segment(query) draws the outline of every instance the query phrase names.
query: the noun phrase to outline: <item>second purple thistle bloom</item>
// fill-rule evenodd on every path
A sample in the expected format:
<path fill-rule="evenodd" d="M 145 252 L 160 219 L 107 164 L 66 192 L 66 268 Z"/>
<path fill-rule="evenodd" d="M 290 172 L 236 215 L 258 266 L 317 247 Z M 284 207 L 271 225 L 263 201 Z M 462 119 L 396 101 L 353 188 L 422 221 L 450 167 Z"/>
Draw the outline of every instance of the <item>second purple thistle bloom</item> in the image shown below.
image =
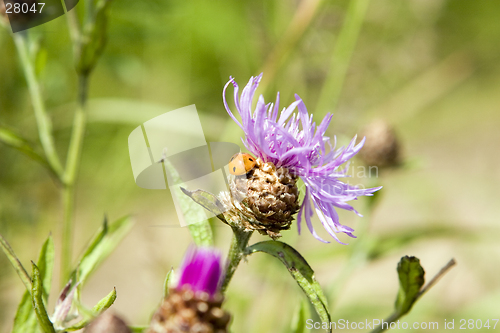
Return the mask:
<path fill-rule="evenodd" d="M 220 283 L 223 273 L 222 264 L 219 252 L 215 248 L 191 246 L 186 254 L 180 272 L 180 277 L 176 287 L 170 289 L 169 293 L 153 316 L 147 333 L 165 333 L 194 332 L 207 333 L 214 332 L 227 333 L 231 315 L 222 309 L 223 297 L 219 291 Z"/>
<path fill-rule="evenodd" d="M 246 148 L 257 157 L 256 171 L 247 176 L 245 192 L 250 198 L 243 200 L 232 200 L 232 205 L 241 212 L 239 217 L 253 215 L 250 219 L 258 223 L 250 223 L 249 229 L 253 228 L 263 233 L 263 229 L 273 238 L 280 237 L 279 230 L 288 229 L 294 214 L 298 211 L 297 221 L 300 234 L 302 219 L 305 219 L 308 228 L 315 238 L 323 242 L 329 243 L 317 234 L 312 224 L 311 218 L 315 212 L 327 232 L 337 241 L 342 244 L 336 234 L 340 232 L 354 238 L 353 229 L 340 223 L 336 208 L 352 211 L 361 216 L 348 202 L 362 196 L 370 196 L 382 187 L 363 189 L 345 183 L 338 179 L 348 177 L 346 168 L 342 167 L 363 148 L 364 140 L 357 144 L 355 136 L 346 147 L 336 148 L 336 140 L 332 143 L 325 134 L 333 116 L 328 113 L 317 127 L 301 98 L 295 94 L 296 100 L 283 110 L 279 110 L 280 96 L 278 92 L 275 103 L 265 103 L 263 96 L 259 96 L 255 109 L 252 108 L 255 92 L 262 77 L 261 75 L 251 78 L 240 94 L 238 85 L 232 77 L 224 87 L 223 98 L 225 107 L 230 116 L 244 132 L 245 136 L 242 140 Z M 239 119 L 232 112 L 226 100 L 226 90 L 231 83 L 234 88 L 234 101 Z M 303 202 L 298 204 L 298 188 L 295 192 L 298 176 L 304 182 L 306 190 Z M 232 198 L 241 186 L 241 181 L 237 179 L 230 184 Z M 260 172 L 266 181 L 262 182 L 256 174 Z M 279 182 L 285 178 L 285 183 Z M 226 197 L 225 204 L 229 201 Z M 271 183 L 275 180 L 275 186 Z"/>

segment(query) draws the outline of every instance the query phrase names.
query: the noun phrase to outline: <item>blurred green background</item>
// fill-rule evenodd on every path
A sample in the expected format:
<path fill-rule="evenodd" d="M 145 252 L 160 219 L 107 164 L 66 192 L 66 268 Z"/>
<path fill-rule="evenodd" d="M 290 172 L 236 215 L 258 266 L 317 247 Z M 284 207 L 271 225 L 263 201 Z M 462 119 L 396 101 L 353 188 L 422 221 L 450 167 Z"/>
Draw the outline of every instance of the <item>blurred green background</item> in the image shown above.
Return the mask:
<path fill-rule="evenodd" d="M 387 317 L 392 311 L 397 289 L 396 265 L 402 255 L 419 256 L 429 279 L 453 256 L 459 263 L 402 320 L 408 322 L 439 321 L 441 332 L 444 320 L 475 319 L 498 319 L 500 302 L 499 198 L 500 166 L 500 108 L 500 3 L 491 1 L 416 0 L 399 1 L 381 0 L 371 1 L 347 71 L 337 107 L 318 105 L 324 82 L 339 69 L 330 64 L 349 5 L 348 1 L 206 1 L 154 0 L 146 1 L 116 0 L 111 9 L 107 47 L 91 80 L 89 118 L 77 188 L 75 250 L 79 252 L 107 214 L 111 220 L 131 213 L 137 223 L 115 253 L 99 269 L 83 290 L 83 302 L 91 307 L 115 285 L 119 296 L 113 308 L 133 325 L 146 324 L 161 298 L 164 276 L 171 266 L 177 267 L 191 239 L 187 229 L 179 226 L 169 191 L 145 190 L 134 185 L 126 138 L 135 127 L 154 116 L 187 105 L 196 104 L 207 141 L 240 142 L 240 129 L 229 119 L 222 103 L 222 89 L 231 74 L 241 86 L 264 69 L 265 89 L 259 89 L 270 102 L 280 90 L 282 107 L 292 102 L 294 92 L 301 96 L 317 122 L 329 111 L 335 114 L 328 135 L 337 135 L 342 143 L 372 120 L 382 118 L 394 125 L 401 141 L 407 167 L 380 174 L 374 183 L 384 186 L 378 207 L 369 218 L 369 233 L 382 253 L 364 266 L 354 270 L 331 305 L 333 320 L 361 321 Z M 51 231 L 60 250 L 61 204 L 56 185 L 44 169 L 20 153 L 0 143 L 0 232 L 7 238 L 25 265 L 36 256 L 44 240 Z M 275 259 L 257 253 L 239 268 L 229 289 L 226 306 L 234 315 L 233 332 L 285 332 L 303 295 L 282 265 Z M 41 50 L 37 63 L 45 101 L 53 121 L 56 140 L 61 156 L 67 150 L 78 82 L 74 71 L 71 44 L 64 16 L 32 30 L 33 37 L 39 38 Z M 36 142 L 38 136 L 29 95 L 9 30 L 0 30 L 0 123 Z M 317 278 L 324 287 L 335 284 L 357 239 L 340 238 L 350 246 L 318 243 L 305 229 L 299 238 L 295 224 L 281 239 L 297 248 L 315 269 Z M 0 332 L 8 332 L 24 288 L 4 255 L 0 255 Z M 225 252 L 229 246 L 230 228 L 216 223 L 217 245 Z M 341 222 L 356 229 L 363 219 L 351 213 L 340 212 Z M 367 199 L 363 197 L 353 205 L 363 213 Z M 328 238 L 316 219 L 317 232 Z M 255 234 L 252 243 L 266 238 Z M 54 280 L 54 294 L 60 283 Z"/>

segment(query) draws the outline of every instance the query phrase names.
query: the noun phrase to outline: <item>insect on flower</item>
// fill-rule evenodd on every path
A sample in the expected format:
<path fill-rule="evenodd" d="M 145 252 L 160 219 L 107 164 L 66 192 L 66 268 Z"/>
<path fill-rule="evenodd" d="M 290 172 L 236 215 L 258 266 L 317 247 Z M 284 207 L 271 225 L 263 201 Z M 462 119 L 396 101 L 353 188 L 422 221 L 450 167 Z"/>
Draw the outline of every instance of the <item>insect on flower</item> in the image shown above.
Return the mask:
<path fill-rule="evenodd" d="M 248 173 L 255 167 L 256 163 L 256 159 L 251 155 L 247 153 L 237 153 L 232 156 L 230 160 L 229 166 L 229 172 L 234 175 L 244 175 Z"/>

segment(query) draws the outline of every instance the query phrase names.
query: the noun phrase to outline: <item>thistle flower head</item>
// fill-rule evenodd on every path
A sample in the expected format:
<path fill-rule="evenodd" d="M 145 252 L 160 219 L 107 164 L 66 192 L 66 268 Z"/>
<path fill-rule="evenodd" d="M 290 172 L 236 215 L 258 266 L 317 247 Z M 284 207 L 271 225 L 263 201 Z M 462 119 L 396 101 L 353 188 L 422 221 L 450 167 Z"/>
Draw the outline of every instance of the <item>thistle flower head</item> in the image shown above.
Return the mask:
<path fill-rule="evenodd" d="M 220 280 L 222 275 L 221 258 L 219 253 L 213 249 L 200 247 L 201 248 L 191 247 L 186 254 L 182 265 L 180 278 L 177 289 L 188 287 L 194 292 L 203 292 L 208 293 L 212 298 L 218 290 Z"/>
<path fill-rule="evenodd" d="M 176 287 L 171 289 L 159 308 L 153 316 L 147 333 L 179 333 L 183 332 L 196 333 L 225 333 L 230 320 L 230 315 L 221 308 L 223 297 L 218 291 L 220 281 L 222 274 L 222 268 L 220 254 L 213 249 L 192 247 L 188 251 L 180 270 L 180 279 Z"/>
<path fill-rule="evenodd" d="M 382 187 L 363 189 L 342 182 L 339 178 L 347 177 L 347 168 L 342 168 L 353 156 L 357 154 L 364 144 L 364 139 L 357 145 L 355 136 L 346 147 L 335 148 L 336 138 L 332 142 L 325 134 L 332 118 L 332 114 L 327 114 L 318 126 L 313 121 L 313 116 L 309 114 L 303 101 L 299 96 L 295 94 L 295 101 L 280 112 L 279 108 L 280 96 L 278 92 L 275 103 L 265 103 L 263 96 L 259 97 L 255 108 L 251 107 L 255 93 L 262 76 L 261 75 L 251 78 L 240 95 L 238 85 L 232 77 L 224 87 L 223 98 L 225 107 L 229 115 L 244 132 L 245 136 L 242 140 L 245 147 L 264 163 L 272 163 L 277 169 L 286 168 L 290 174 L 302 179 L 305 185 L 305 196 L 298 213 L 298 229 L 300 234 L 302 218 L 305 218 L 306 224 L 311 233 L 320 241 L 328 243 L 319 236 L 314 230 L 311 219 L 315 210 L 322 224 L 329 234 L 341 244 L 335 233 L 344 233 L 354 238 L 353 229 L 340 223 L 336 208 L 352 211 L 361 216 L 348 202 L 360 196 L 369 196 Z M 231 83 L 234 88 L 234 101 L 240 121 L 229 108 L 226 98 L 226 90 Z"/>

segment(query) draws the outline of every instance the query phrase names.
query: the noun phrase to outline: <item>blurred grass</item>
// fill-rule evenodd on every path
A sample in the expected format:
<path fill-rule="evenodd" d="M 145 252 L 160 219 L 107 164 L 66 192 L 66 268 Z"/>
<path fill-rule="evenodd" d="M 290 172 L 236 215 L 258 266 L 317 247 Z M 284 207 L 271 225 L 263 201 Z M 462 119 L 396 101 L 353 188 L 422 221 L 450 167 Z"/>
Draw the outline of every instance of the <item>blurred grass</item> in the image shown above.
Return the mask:
<path fill-rule="evenodd" d="M 397 288 L 396 264 L 402 255 L 417 255 L 430 277 L 453 255 L 459 265 L 419 302 L 405 320 L 409 322 L 457 318 L 487 319 L 500 302 L 498 223 L 497 187 L 500 182 L 498 146 L 500 67 L 500 22 L 497 18 L 500 3 L 446 0 L 397 2 L 384 0 L 371 2 L 356 45 L 329 133 L 351 138 L 369 119 L 383 118 L 395 124 L 407 157 L 419 159 L 418 168 L 385 174 L 379 179 L 384 196 L 370 223 L 370 233 L 387 242 L 376 249 L 384 255 L 355 271 L 336 303 L 332 317 L 353 320 L 386 317 L 391 312 Z M 127 138 L 131 130 L 146 119 L 175 108 L 196 103 L 208 141 L 239 141 L 240 131 L 228 118 L 222 104 L 222 88 L 230 74 L 242 85 L 263 68 L 288 29 L 300 3 L 258 0 L 253 2 L 156 0 L 145 2 L 122 0 L 112 4 L 108 46 L 90 84 L 90 116 L 78 186 L 75 251 L 79 251 L 98 227 L 105 212 L 113 219 L 131 212 L 138 222 L 127 239 L 86 285 L 83 302 L 93 305 L 116 284 L 118 297 L 114 307 L 134 324 L 145 324 L 162 295 L 163 278 L 171 266 L 178 266 L 189 241 L 188 232 L 179 226 L 169 193 L 138 188 L 134 183 L 128 155 Z M 55 183 L 37 163 L 0 144 L 0 229 L 25 264 L 34 257 L 49 232 L 60 233 L 60 204 Z M 325 110 L 315 110 L 348 5 L 345 1 L 324 2 L 290 48 L 288 56 L 272 68 L 274 76 L 263 93 L 270 102 L 279 89 L 283 103 L 288 104 L 298 92 L 318 122 Z M 227 305 L 234 313 L 234 332 L 281 332 L 289 323 L 302 293 L 277 261 L 257 255 L 239 268 L 229 289 Z M 48 111 L 53 118 L 57 147 L 63 153 L 68 143 L 76 90 L 69 36 L 64 17 L 32 30 L 34 37 L 40 38 L 41 53 L 38 65 Z M 0 122 L 22 134 L 33 143 L 38 139 L 26 86 L 9 32 L 0 31 Z M 319 244 L 306 231 L 298 238 L 295 225 L 282 239 L 300 250 L 316 271 L 318 280 L 325 286 L 336 279 L 351 249 L 337 244 Z M 0 255 L 0 331 L 8 331 L 23 288 L 4 257 Z M 226 250 L 229 244 L 229 228 L 219 225 L 217 245 Z M 356 229 L 360 218 L 342 211 L 340 220 Z M 363 202 L 353 204 L 362 210 Z M 266 239 L 258 235 L 252 241 Z"/>

